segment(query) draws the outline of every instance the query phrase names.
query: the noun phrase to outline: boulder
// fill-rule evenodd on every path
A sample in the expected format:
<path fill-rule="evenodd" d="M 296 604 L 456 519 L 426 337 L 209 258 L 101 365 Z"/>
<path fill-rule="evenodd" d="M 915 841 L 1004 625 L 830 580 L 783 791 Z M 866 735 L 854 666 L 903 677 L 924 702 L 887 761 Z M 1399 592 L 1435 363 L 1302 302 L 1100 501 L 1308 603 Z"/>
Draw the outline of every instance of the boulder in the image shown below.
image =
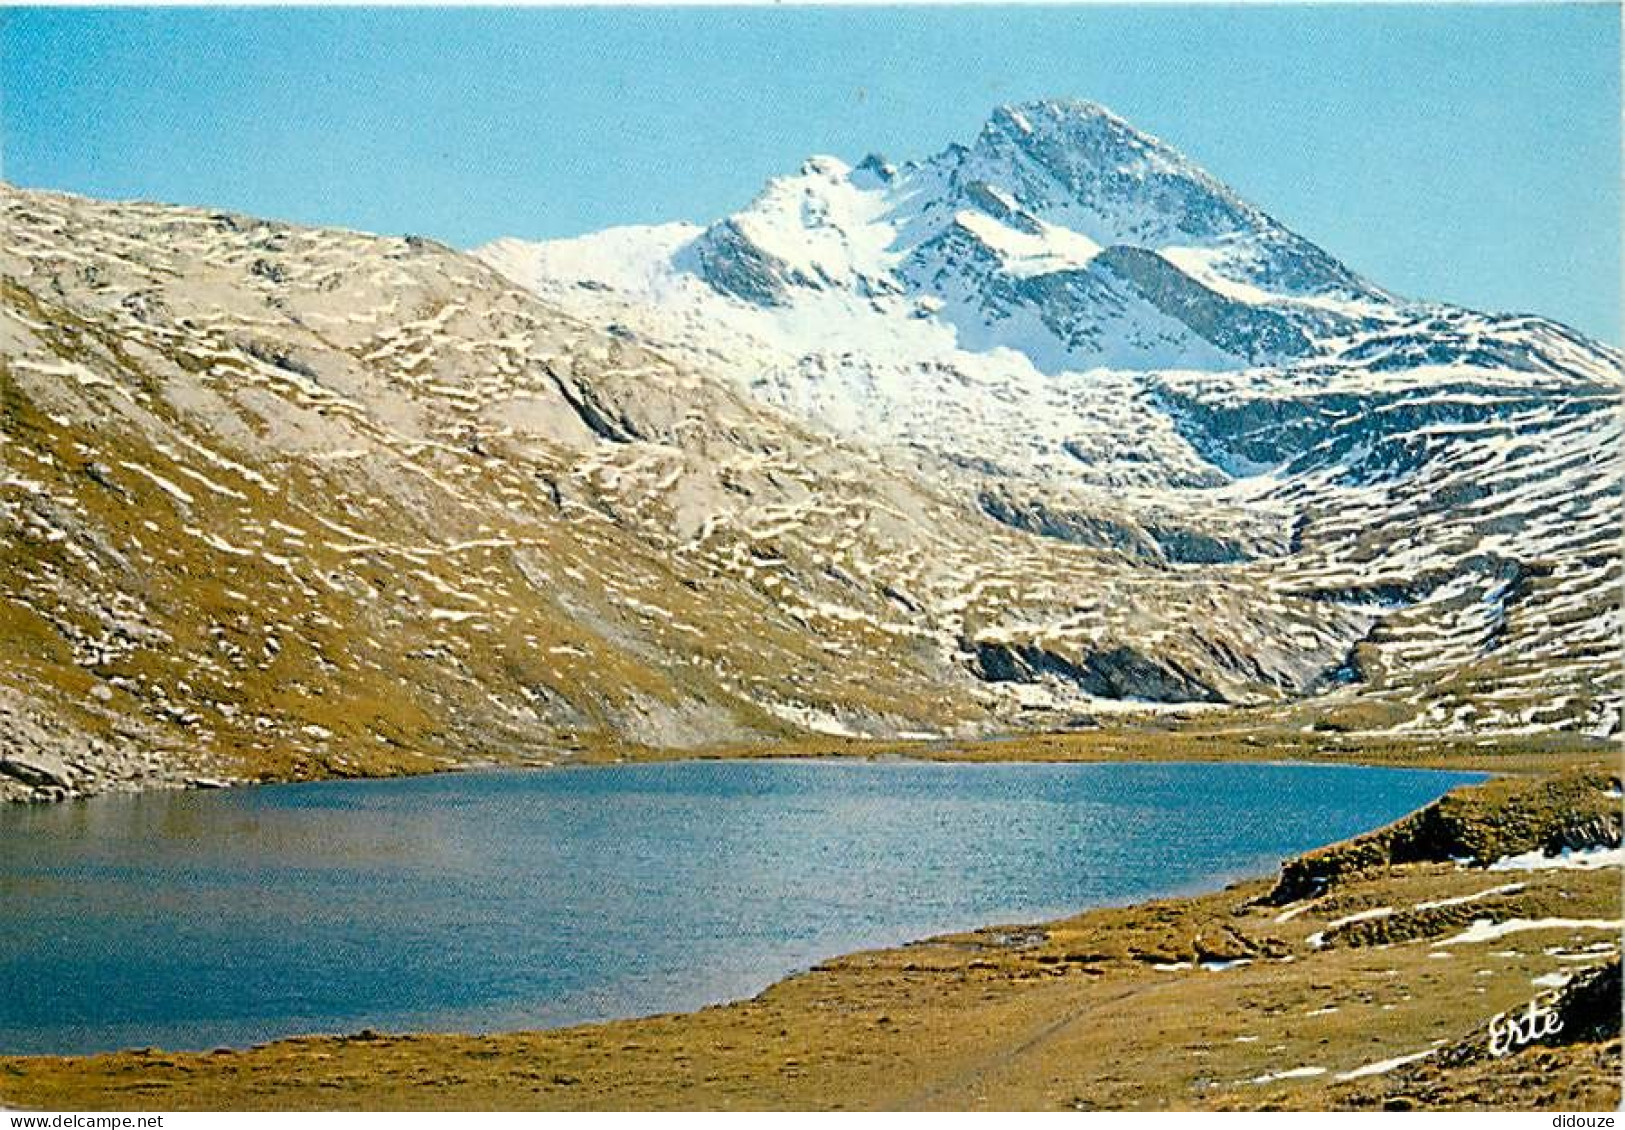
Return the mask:
<path fill-rule="evenodd" d="M 73 774 L 63 761 L 53 756 L 36 751 L 24 754 L 13 754 L 0 758 L 0 773 L 9 776 L 37 788 L 57 787 L 70 790 L 73 785 Z"/>

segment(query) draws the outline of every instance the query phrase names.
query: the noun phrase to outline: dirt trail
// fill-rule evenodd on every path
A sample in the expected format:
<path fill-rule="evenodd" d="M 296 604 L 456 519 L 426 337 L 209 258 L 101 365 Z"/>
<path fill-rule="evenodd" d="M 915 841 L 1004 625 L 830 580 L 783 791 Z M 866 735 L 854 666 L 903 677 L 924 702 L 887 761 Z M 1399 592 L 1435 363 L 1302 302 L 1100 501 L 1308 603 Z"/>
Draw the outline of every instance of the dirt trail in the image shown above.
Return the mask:
<path fill-rule="evenodd" d="M 996 1073 L 1008 1068 L 1050 1042 L 1073 1025 L 1098 1013 L 1105 1008 L 1140 995 L 1153 986 L 1142 985 L 1066 1010 L 1061 1016 L 1044 1023 L 1016 1044 L 1002 1049 L 971 1067 L 957 1072 L 903 1099 L 899 1104 L 899 1109 L 911 1111 L 948 1108 L 965 1109 L 972 1105 L 966 1101 L 947 1105 L 943 1100 L 951 1095 L 969 1096 L 977 1086 Z"/>

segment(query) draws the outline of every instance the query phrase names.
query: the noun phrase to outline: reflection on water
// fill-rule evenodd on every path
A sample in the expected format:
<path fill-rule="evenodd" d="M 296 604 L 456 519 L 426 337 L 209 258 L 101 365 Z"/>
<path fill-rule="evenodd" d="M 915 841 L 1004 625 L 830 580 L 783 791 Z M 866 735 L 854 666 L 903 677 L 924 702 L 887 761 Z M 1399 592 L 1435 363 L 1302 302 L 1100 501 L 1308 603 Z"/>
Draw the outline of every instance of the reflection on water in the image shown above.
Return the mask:
<path fill-rule="evenodd" d="M 0 810 L 0 1052 L 83 1051 L 128 1046 L 211 1047 L 304 1032 L 373 1028 L 486 1030 L 544 1026 L 686 1008 L 755 992 L 787 973 L 837 953 L 993 922 L 1033 921 L 1092 905 L 1126 902 L 1269 871 L 1282 857 L 1386 822 L 1477 775 L 1337 766 L 1245 765 L 974 765 L 752 761 L 577 768 L 126 797 Z"/>

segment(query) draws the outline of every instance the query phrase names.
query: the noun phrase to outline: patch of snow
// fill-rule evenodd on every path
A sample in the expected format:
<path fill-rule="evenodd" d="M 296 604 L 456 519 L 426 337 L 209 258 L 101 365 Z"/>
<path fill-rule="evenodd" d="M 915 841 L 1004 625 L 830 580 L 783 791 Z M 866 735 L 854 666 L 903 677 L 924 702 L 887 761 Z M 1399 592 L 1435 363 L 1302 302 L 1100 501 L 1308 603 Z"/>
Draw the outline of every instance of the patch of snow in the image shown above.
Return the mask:
<path fill-rule="evenodd" d="M 796 704 L 778 703 L 764 703 L 765 708 L 771 713 L 786 721 L 812 732 L 838 737 L 864 737 L 862 733 L 850 727 L 836 717 L 809 707 Z"/>
<path fill-rule="evenodd" d="M 1005 271 L 1014 277 L 1022 278 L 1086 266 L 1103 248 L 1085 235 L 1038 221 L 1038 233 L 1029 233 L 1009 226 L 983 213 L 968 210 L 956 213 L 955 222 L 977 237 L 979 241 L 999 254 Z"/>
<path fill-rule="evenodd" d="M 1329 922 L 1322 931 L 1318 931 L 1308 936 L 1307 943 L 1312 948 L 1322 948 L 1326 934 L 1353 923 L 1384 918 L 1392 915 L 1394 911 L 1393 907 L 1378 907 L 1355 913 Z"/>
<path fill-rule="evenodd" d="M 1254 1084 L 1265 1084 L 1283 1080 L 1314 1077 L 1326 1074 L 1326 1068 L 1315 1066 L 1304 1066 L 1287 1070 L 1259 1075 L 1249 1081 Z"/>
<path fill-rule="evenodd" d="M 1339 1074 L 1335 1077 L 1338 1082 L 1378 1075 L 1385 1074 L 1400 1067 L 1421 1060 L 1435 1053 L 1436 1048 L 1430 1048 L 1422 1051 L 1375 1062 Z"/>
<path fill-rule="evenodd" d="M 143 476 L 177 500 L 189 505 L 194 503 L 193 497 L 171 481 L 161 476 L 142 465 L 127 461 L 121 461 L 119 465 Z"/>
<path fill-rule="evenodd" d="M 1158 248 L 1158 254 L 1205 287 L 1225 297 L 1253 305 L 1259 305 L 1280 301 L 1280 297 L 1221 273 L 1225 263 L 1225 252 L 1220 249 L 1200 247 L 1167 247 Z"/>
<path fill-rule="evenodd" d="M 1558 869 L 1591 870 L 1604 867 L 1625 865 L 1625 848 L 1598 846 L 1577 851 L 1565 848 L 1559 855 L 1551 856 L 1538 850 L 1513 856 L 1502 857 L 1489 866 L 1489 871 L 1532 871 Z"/>
<path fill-rule="evenodd" d="M 1427 910 L 1463 904 L 1493 896 L 1513 893 L 1523 890 L 1525 885 L 1521 883 L 1512 883 L 1489 888 L 1469 895 L 1424 902 L 1415 904 L 1414 909 Z"/>
<path fill-rule="evenodd" d="M 1487 918 L 1475 920 L 1470 928 L 1460 934 L 1433 943 L 1434 948 L 1462 944 L 1469 944 L 1496 940 L 1509 935 L 1528 931 L 1557 929 L 1580 930 L 1606 930 L 1619 931 L 1625 923 L 1620 920 L 1547 918 L 1538 920 L 1514 918 L 1499 923 Z"/>

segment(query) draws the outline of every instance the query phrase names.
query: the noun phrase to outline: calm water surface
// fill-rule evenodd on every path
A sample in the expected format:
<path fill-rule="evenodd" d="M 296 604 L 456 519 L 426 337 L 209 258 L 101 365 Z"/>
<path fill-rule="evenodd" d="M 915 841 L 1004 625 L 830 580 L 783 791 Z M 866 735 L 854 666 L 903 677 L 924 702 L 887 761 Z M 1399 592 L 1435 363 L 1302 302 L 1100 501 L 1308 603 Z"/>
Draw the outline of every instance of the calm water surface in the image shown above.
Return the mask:
<path fill-rule="evenodd" d="M 68 1052 L 151 1045 L 184 1048 L 241 1045 L 291 1033 L 361 1029 L 513 1030 L 688 1008 L 753 993 L 788 973 L 835 954 L 973 926 L 1028 921 L 1269 872 L 1283 857 L 1388 821 L 1479 775 L 1337 766 L 1184 764 L 992 765 L 845 762 L 725 761 L 510 772 L 105 798 L 80 803 L 0 809 L 0 1052 Z"/>

